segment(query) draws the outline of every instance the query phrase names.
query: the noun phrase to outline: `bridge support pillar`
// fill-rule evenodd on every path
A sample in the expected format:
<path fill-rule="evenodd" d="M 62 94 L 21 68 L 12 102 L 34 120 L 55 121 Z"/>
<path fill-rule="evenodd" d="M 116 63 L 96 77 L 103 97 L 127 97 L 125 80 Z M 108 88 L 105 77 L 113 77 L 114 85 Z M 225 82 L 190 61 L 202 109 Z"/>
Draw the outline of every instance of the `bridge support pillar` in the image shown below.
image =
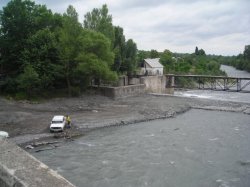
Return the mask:
<path fill-rule="evenodd" d="M 238 79 L 237 77 L 237 92 L 241 91 L 241 79 Z"/>
<path fill-rule="evenodd" d="M 174 74 L 169 74 L 167 75 L 166 76 L 166 86 L 165 84 L 166 89 L 166 93 L 169 94 L 174 94 L 175 79 L 175 78 Z"/>

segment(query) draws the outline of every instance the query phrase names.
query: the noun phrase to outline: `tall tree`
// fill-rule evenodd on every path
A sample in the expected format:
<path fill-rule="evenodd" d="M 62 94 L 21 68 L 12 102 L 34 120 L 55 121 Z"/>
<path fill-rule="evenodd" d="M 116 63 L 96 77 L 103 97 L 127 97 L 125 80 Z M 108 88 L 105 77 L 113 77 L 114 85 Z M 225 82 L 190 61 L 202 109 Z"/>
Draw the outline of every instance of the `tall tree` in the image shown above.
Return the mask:
<path fill-rule="evenodd" d="M 195 51 L 195 55 L 199 55 L 199 51 L 197 46 L 196 45 Z"/>
<path fill-rule="evenodd" d="M 74 8 L 70 5 L 67 9 L 66 13 L 63 16 L 63 25 L 61 29 L 59 31 L 59 45 L 60 59 L 62 63 L 63 67 L 63 72 L 68 90 L 68 94 L 70 97 L 71 93 L 71 88 L 73 72 L 75 67 L 77 66 L 77 62 L 76 57 L 79 55 L 80 51 L 79 47 L 80 43 L 79 38 L 81 34 L 82 30 L 81 24 L 78 21 L 78 16 Z"/>
<path fill-rule="evenodd" d="M 41 89 L 47 89 L 52 87 L 55 80 L 61 76 L 61 67 L 59 63 L 59 59 L 58 42 L 55 33 L 52 32 L 47 28 L 38 31 L 27 40 L 27 46 L 24 50 L 23 55 L 24 53 L 24 62 L 25 66 L 29 64 L 37 73 L 40 79 Z"/>
<path fill-rule="evenodd" d="M 85 83 L 89 84 L 90 81 L 94 79 L 101 80 L 106 80 L 108 81 L 117 79 L 117 76 L 115 72 L 111 71 L 111 67 L 113 66 L 114 56 L 113 52 L 111 50 L 110 45 L 110 41 L 102 34 L 97 32 L 86 30 L 84 30 L 81 35 L 79 39 L 80 43 L 79 47 L 81 51 L 78 56 L 77 59 L 79 63 L 76 70 L 76 74 L 78 75 L 78 79 Z"/>
<path fill-rule="evenodd" d="M 91 11 L 93 12 L 88 12 L 84 17 L 84 28 L 90 29 L 93 30 L 100 32 L 110 39 L 111 43 L 111 46 L 113 46 L 115 32 L 114 34 L 114 28 L 112 22 L 112 15 L 109 15 L 108 12 L 108 8 L 106 4 L 105 4 L 99 9 L 95 8 Z"/>
<path fill-rule="evenodd" d="M 24 69 L 20 68 L 23 63 L 24 56 L 23 51 L 27 46 L 27 40 L 30 36 L 34 34 L 40 29 L 46 27 L 51 24 L 52 19 L 53 15 L 50 10 L 45 7 L 47 6 L 37 5 L 33 2 L 29 0 L 11 0 L 7 5 L 0 14 L 1 34 L 1 42 L 0 44 L 2 60 L 2 65 L 5 72 L 6 73 L 14 75 L 22 71 Z"/>
<path fill-rule="evenodd" d="M 135 42 L 131 39 L 129 39 L 126 43 L 126 51 L 125 60 L 122 64 L 120 70 L 123 72 L 127 72 L 128 75 L 132 75 L 134 72 L 137 66 L 136 61 L 137 50 L 137 46 Z"/>
<path fill-rule="evenodd" d="M 119 71 L 121 66 L 122 62 L 124 62 L 126 53 L 126 44 L 125 37 L 123 33 L 123 29 L 121 27 L 117 26 L 115 26 L 114 29 L 115 29 L 115 33 L 114 48 L 113 50 L 115 54 L 114 65 L 114 70 Z"/>

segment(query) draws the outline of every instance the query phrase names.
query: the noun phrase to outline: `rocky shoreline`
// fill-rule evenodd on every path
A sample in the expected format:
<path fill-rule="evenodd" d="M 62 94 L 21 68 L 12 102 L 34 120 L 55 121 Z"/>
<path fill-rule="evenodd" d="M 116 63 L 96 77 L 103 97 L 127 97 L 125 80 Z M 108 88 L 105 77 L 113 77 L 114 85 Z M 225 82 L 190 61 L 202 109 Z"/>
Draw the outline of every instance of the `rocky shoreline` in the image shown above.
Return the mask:
<path fill-rule="evenodd" d="M 10 139 L 22 147 L 39 142 L 47 142 L 59 139 L 62 144 L 62 142 L 71 140 L 78 136 L 82 136 L 89 131 L 98 128 L 104 128 L 112 126 L 119 126 L 132 124 L 159 119 L 164 119 L 174 117 L 191 109 L 215 110 L 219 111 L 236 112 L 250 114 L 250 104 L 215 100 L 193 98 L 189 98 L 161 95 L 144 95 L 113 100 L 105 97 L 94 95 L 84 95 L 77 98 L 61 98 L 53 99 L 41 103 L 37 103 L 10 101 L 0 97 L 0 130 L 7 131 L 10 135 Z M 49 133 L 48 128 L 51 118 L 58 114 L 68 114 L 71 116 L 74 127 L 62 133 Z"/>

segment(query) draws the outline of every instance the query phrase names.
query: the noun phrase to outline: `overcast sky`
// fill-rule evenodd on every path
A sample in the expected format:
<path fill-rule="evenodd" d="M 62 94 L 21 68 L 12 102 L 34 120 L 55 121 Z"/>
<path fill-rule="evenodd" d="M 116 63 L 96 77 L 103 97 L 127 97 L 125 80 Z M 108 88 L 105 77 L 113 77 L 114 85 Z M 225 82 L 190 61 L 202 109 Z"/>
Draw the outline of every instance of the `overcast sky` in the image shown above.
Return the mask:
<path fill-rule="evenodd" d="M 99 8 L 104 4 L 108 4 L 109 12 L 113 17 L 113 24 L 123 27 L 126 39 L 132 38 L 137 43 L 138 49 L 149 50 L 154 49 L 161 51 L 168 49 L 173 52 L 185 52 L 190 53 L 194 52 L 196 46 L 205 50 L 207 54 L 236 55 L 243 52 L 245 45 L 250 45 L 250 0 L 34 0 L 39 4 L 46 4 L 48 8 L 55 12 L 64 13 L 69 4 L 74 6 L 79 15 L 79 21 L 83 23 L 83 18 L 86 13 L 94 8 Z M 9 0 L 0 0 L 0 7 L 5 6 Z"/>

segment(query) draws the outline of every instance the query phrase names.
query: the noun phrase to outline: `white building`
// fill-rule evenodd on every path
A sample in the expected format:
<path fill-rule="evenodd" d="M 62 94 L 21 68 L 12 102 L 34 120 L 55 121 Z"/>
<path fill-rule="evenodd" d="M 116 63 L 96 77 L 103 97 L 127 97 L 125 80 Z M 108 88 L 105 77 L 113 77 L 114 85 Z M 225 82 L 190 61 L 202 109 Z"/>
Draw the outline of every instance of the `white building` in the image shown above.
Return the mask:
<path fill-rule="evenodd" d="M 142 71 L 141 73 L 145 75 L 163 75 L 163 65 L 159 62 L 160 58 L 155 58 L 153 59 L 144 59 L 144 68 L 143 66 Z"/>

